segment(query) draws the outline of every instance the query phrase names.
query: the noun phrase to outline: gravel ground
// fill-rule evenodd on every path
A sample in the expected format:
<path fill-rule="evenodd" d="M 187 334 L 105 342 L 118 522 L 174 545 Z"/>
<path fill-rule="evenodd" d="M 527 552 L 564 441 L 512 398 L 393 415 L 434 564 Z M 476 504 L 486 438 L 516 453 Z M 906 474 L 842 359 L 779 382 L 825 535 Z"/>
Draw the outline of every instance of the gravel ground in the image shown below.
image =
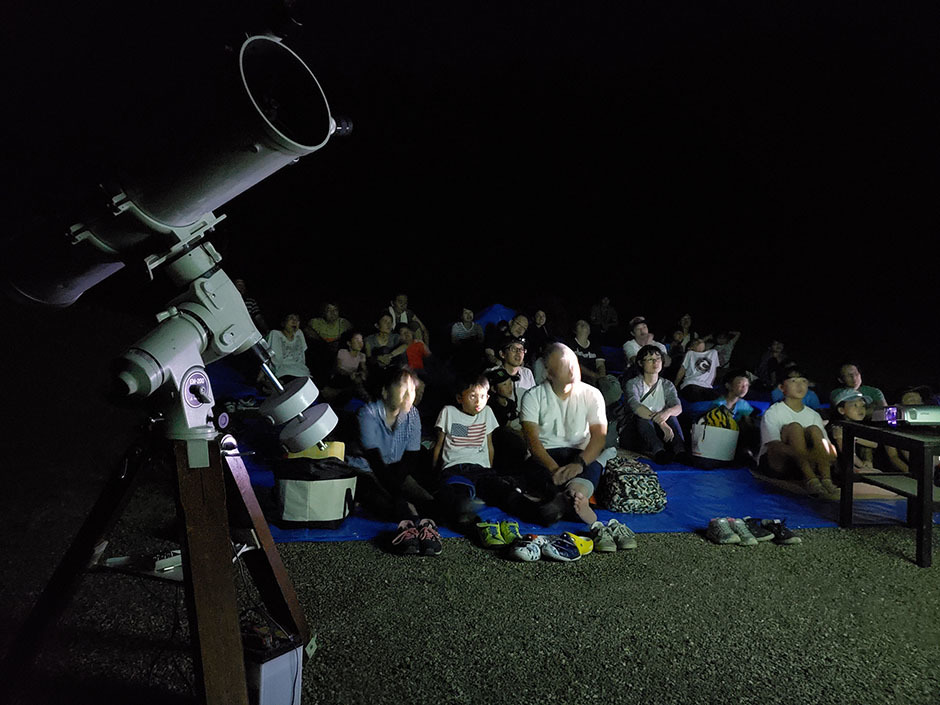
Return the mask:
<path fill-rule="evenodd" d="M 586 557 L 572 564 L 512 562 L 461 539 L 446 539 L 444 553 L 437 558 L 397 557 L 368 542 L 285 544 L 280 549 L 319 645 L 303 674 L 303 703 L 589 703 L 686 703 L 731 701 L 739 703 L 940 703 L 940 613 L 940 572 L 914 566 L 912 532 L 902 527 L 804 530 L 800 546 L 718 547 L 695 534 L 642 534 L 637 551 Z M 43 651 L 36 669 L 40 676 L 23 703 L 85 703 L 129 699 L 138 702 L 189 702 L 190 665 L 181 592 L 172 586 L 116 575 L 87 575 L 56 636 Z M 114 542 L 117 550 L 155 543 L 153 538 L 130 535 Z M 245 604 L 252 602 L 250 586 L 242 591 Z"/>
<path fill-rule="evenodd" d="M 510 562 L 458 538 L 445 541 L 445 551 L 438 559 L 393 557 L 366 543 L 292 544 L 281 548 L 321 647 L 304 672 L 305 703 L 578 703 L 585 702 L 940 703 L 940 616 L 937 609 L 940 579 L 934 569 L 919 569 L 910 562 L 911 532 L 900 528 L 804 531 L 802 546 L 717 547 L 695 534 L 644 534 L 635 552 L 588 556 L 574 564 Z"/>

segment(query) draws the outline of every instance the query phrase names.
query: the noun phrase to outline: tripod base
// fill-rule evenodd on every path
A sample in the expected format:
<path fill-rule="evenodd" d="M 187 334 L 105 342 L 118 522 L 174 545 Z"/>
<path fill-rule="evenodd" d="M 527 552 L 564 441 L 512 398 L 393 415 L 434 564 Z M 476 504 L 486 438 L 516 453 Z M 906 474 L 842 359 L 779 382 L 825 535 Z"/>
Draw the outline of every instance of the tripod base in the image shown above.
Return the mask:
<path fill-rule="evenodd" d="M 185 589 L 198 696 L 206 705 L 248 705 L 248 694 L 234 578 L 232 534 L 252 536 L 257 550 L 247 550 L 241 558 L 255 582 L 261 601 L 281 627 L 295 638 L 299 647 L 307 644 L 311 636 L 291 582 L 282 563 L 231 435 L 209 443 L 209 467 L 190 468 L 186 441 L 173 441 L 176 464 L 177 507 L 182 527 L 179 558 Z M 70 546 L 10 648 L 0 670 L 0 679 L 7 684 L 21 682 L 24 671 L 29 668 L 44 638 L 56 624 L 75 593 L 84 571 L 121 559 L 99 560 L 108 534 L 118 520 L 132 492 L 137 471 L 153 456 L 158 440 L 147 434 L 130 448 Z"/>

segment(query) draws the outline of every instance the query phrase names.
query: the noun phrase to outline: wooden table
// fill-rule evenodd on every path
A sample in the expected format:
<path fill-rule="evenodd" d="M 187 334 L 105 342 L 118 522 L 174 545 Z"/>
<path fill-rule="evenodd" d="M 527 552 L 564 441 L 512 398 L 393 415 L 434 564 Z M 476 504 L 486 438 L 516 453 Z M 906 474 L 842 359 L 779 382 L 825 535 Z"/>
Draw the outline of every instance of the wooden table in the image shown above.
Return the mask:
<path fill-rule="evenodd" d="M 852 527 L 854 497 L 851 483 L 863 482 L 889 490 L 907 498 L 907 525 L 916 529 L 916 563 L 922 567 L 931 567 L 932 561 L 933 511 L 940 506 L 940 489 L 933 485 L 934 456 L 940 455 L 940 429 L 926 426 L 892 426 L 885 424 L 847 422 L 840 422 L 843 428 L 843 451 L 840 455 L 839 462 L 844 480 L 841 495 L 839 524 L 843 527 Z M 909 452 L 909 473 L 857 473 L 854 469 L 854 454 L 846 449 L 854 449 L 856 438 L 861 438 Z"/>

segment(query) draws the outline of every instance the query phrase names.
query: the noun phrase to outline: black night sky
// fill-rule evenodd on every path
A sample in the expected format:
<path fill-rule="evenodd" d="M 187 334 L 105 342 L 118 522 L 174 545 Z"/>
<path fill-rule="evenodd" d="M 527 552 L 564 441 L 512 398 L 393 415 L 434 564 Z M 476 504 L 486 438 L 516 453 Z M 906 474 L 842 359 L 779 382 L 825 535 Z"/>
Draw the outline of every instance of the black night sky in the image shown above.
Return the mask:
<path fill-rule="evenodd" d="M 663 330 L 688 309 L 707 327 L 737 327 L 811 347 L 824 343 L 839 352 L 861 349 L 876 366 L 897 358 L 899 343 L 936 385 L 936 237 L 939 12 L 934 3 L 608 2 L 464 2 L 296 3 L 287 22 L 275 3 L 80 3 L 55 9 L 19 2 L 6 22 L 6 240 L 25 232 L 57 234 L 76 219 L 75 209 L 115 163 L 158 143 L 163 115 L 197 111 L 215 72 L 234 66 L 230 47 L 246 34 L 276 26 L 318 77 L 334 114 L 353 120 L 354 133 L 282 170 L 219 210 L 228 216 L 214 239 L 232 276 L 245 276 L 275 318 L 285 306 L 309 315 L 324 298 L 338 299 L 351 312 L 374 310 L 399 288 L 410 293 L 415 310 L 447 321 L 458 304 L 547 305 L 575 319 L 604 291 L 626 317 L 639 313 L 662 320 Z M 89 300 L 149 316 L 168 295 L 127 270 L 87 294 Z"/>

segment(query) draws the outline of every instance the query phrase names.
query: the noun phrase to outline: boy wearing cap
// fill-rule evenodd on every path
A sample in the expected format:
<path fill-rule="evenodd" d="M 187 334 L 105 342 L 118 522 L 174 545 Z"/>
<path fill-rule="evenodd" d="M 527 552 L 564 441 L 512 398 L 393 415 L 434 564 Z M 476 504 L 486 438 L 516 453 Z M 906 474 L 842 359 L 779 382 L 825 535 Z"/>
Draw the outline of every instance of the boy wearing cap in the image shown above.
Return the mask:
<path fill-rule="evenodd" d="M 498 426 L 492 433 L 495 455 L 494 468 L 511 472 L 516 471 L 525 459 L 527 451 L 519 417 L 519 411 L 515 396 L 514 382 L 507 371 L 501 366 L 485 372 L 490 385 L 489 406 L 493 410 Z"/>
<path fill-rule="evenodd" d="M 834 499 L 839 497 L 839 489 L 831 480 L 831 467 L 836 457 L 834 448 L 830 442 L 821 416 L 802 402 L 809 388 L 809 381 L 796 365 L 792 364 L 781 369 L 779 387 L 784 395 L 783 401 L 772 404 L 764 415 L 761 424 L 761 445 L 758 462 L 759 471 L 765 474 L 782 478 L 801 478 L 808 493 L 813 497 Z"/>
<path fill-rule="evenodd" d="M 858 422 L 864 421 L 872 402 L 872 398 L 852 388 L 841 388 L 832 393 L 831 401 L 836 407 L 840 419 Z M 854 467 L 856 472 L 874 472 L 874 452 L 879 444 L 865 439 L 857 438 L 855 442 L 854 455 Z M 907 463 L 900 457 L 896 448 L 885 445 L 885 452 L 895 472 L 909 472 Z M 839 453 L 845 452 L 843 446 L 843 433 L 842 424 L 837 420 L 831 424 L 830 434 Z"/>

